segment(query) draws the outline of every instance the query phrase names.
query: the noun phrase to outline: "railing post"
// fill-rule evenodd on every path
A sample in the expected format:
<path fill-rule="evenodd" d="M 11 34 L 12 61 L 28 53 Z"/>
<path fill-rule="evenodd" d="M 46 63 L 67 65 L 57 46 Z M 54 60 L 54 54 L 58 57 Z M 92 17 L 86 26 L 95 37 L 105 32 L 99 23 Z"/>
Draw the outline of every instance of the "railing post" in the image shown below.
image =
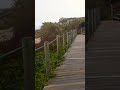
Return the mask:
<path fill-rule="evenodd" d="M 94 18 L 95 28 L 95 32 L 96 30 L 96 8 L 94 8 Z"/>
<path fill-rule="evenodd" d="M 72 38 L 72 43 L 73 41 L 73 29 L 71 32 Z"/>
<path fill-rule="evenodd" d="M 23 51 L 23 57 L 24 71 L 24 83 L 25 87 L 24 85 L 25 88 L 23 89 L 28 90 L 35 90 L 35 85 L 34 70 L 34 63 L 35 65 L 34 58 L 34 48 L 33 44 L 34 44 L 31 37 L 25 37 L 25 39 L 24 37 L 22 41 Z"/>
<path fill-rule="evenodd" d="M 94 30 L 94 14 L 93 16 L 94 12 L 93 11 L 94 9 L 92 7 L 91 12 L 91 36 L 93 34 Z"/>
<path fill-rule="evenodd" d="M 100 8 L 96 9 L 98 10 L 98 16 L 97 14 L 98 18 L 98 26 L 100 23 L 101 17 Z"/>
<path fill-rule="evenodd" d="M 63 32 L 63 48 L 65 52 L 65 34 Z"/>
<path fill-rule="evenodd" d="M 46 73 L 47 78 L 49 78 L 50 70 L 50 63 L 49 50 L 49 45 L 47 40 L 45 43 L 44 41 L 44 47 L 45 57 L 45 61 Z"/>
<path fill-rule="evenodd" d="M 90 27 L 91 23 L 90 18 L 91 20 L 90 15 L 90 9 L 87 9 L 87 30 L 86 35 L 87 33 L 86 38 L 87 36 L 86 40 L 88 41 L 88 39 L 89 39 L 91 34 L 90 29 L 91 31 L 91 25 Z"/>
<path fill-rule="evenodd" d="M 110 5 L 111 9 L 111 18 L 113 21 L 113 5 L 112 4 Z"/>
<path fill-rule="evenodd" d="M 69 46 L 69 32 L 67 32 L 67 49 Z"/>
<path fill-rule="evenodd" d="M 73 30 L 73 39 L 75 39 L 75 30 Z"/>
<path fill-rule="evenodd" d="M 73 30 L 71 30 L 71 44 L 73 41 Z"/>
<path fill-rule="evenodd" d="M 72 43 L 72 31 L 70 31 L 70 46 Z"/>
<path fill-rule="evenodd" d="M 60 41 L 60 36 L 58 35 L 56 36 L 57 46 L 57 55 L 59 55 L 59 47 L 60 43 L 59 45 Z"/>
<path fill-rule="evenodd" d="M 74 30 L 72 31 L 73 35 L 73 41 L 74 39 Z"/>
<path fill-rule="evenodd" d="M 72 37 L 72 41 L 73 43 L 73 38 L 74 40 L 73 35 L 73 30 L 71 31 Z"/>
<path fill-rule="evenodd" d="M 75 38 L 75 29 L 74 31 L 74 40 Z"/>

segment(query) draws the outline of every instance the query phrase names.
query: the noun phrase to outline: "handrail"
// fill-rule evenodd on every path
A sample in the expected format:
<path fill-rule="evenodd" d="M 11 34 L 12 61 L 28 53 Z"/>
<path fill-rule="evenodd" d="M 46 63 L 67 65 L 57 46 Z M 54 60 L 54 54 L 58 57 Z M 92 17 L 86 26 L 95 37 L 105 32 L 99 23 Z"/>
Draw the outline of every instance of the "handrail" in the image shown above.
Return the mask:
<path fill-rule="evenodd" d="M 41 50 L 39 49 L 44 48 L 44 46 L 42 46 L 34 50 L 36 51 Z"/>
<path fill-rule="evenodd" d="M 16 52 L 24 48 L 23 46 L 20 47 L 15 49 L 7 53 L 0 56 L 0 58 L 2 58 L 6 56 Z M 44 46 L 42 46 L 34 50 L 36 51 L 41 50 L 39 49 L 44 48 Z M 49 45 L 53 43 L 53 42 L 57 40 L 58 39 L 55 39 L 48 43 Z M 63 35 L 62 35 L 58 37 L 63 37 Z M 69 34 L 70 34 L 70 32 L 66 32 Z"/>
<path fill-rule="evenodd" d="M 86 40 L 86 46 L 88 42 L 90 39 L 91 39 L 94 34 L 94 33 L 98 27 L 101 21 L 101 15 L 100 17 L 101 13 L 100 15 L 101 11 L 101 8 L 97 7 L 99 8 L 93 8 L 87 9 L 87 13 L 86 11 L 87 15 L 87 24 L 86 31 L 87 35 Z"/>
<path fill-rule="evenodd" d="M 45 74 L 48 79 L 49 79 L 50 67 L 49 68 L 50 64 L 50 57 L 49 53 L 50 55 L 49 49 L 50 51 L 49 44 L 50 44 L 54 42 L 55 40 L 56 42 L 56 46 L 57 50 L 55 53 L 56 56 L 56 53 L 57 53 L 58 56 L 57 57 L 55 56 L 55 57 L 57 60 L 56 64 L 57 63 L 59 63 L 59 56 L 63 57 L 63 55 L 65 52 L 62 54 L 61 55 L 60 48 L 61 47 L 62 47 L 66 50 L 66 48 L 63 47 L 66 47 L 65 44 L 67 44 L 67 48 L 68 49 L 71 43 L 70 42 L 74 40 L 77 34 L 77 33 L 76 29 L 74 33 L 67 32 L 70 33 L 68 34 L 66 34 L 67 36 L 68 37 L 64 37 L 64 35 L 59 36 L 58 34 L 56 38 L 57 39 L 52 40 L 52 41 L 47 43 L 46 41 L 44 44 L 44 45 L 36 49 L 33 49 L 33 47 L 35 43 L 33 41 L 31 37 L 27 37 L 23 38 L 22 42 L 22 46 L 18 48 L 0 56 L 0 59 L 4 57 L 14 53 L 20 50 L 22 50 L 23 65 L 24 71 L 24 82 L 25 90 L 28 90 L 30 87 L 31 84 L 31 88 L 35 86 L 32 84 L 34 81 L 35 80 L 33 76 L 35 67 L 34 68 L 35 63 L 33 62 L 34 60 L 34 50 L 37 51 L 41 49 L 42 47 L 44 50 L 44 56 L 45 70 Z M 60 38 L 61 37 L 63 36 L 62 40 L 63 38 L 63 41 L 61 45 Z M 69 35 L 70 34 L 73 34 L 74 37 L 69 38 Z M 33 90 L 35 89 L 30 89 Z"/>
<path fill-rule="evenodd" d="M 53 43 L 53 42 L 57 40 L 55 39 L 48 43 L 49 45 Z"/>
<path fill-rule="evenodd" d="M 53 40 L 48 43 L 49 45 L 53 43 L 53 42 L 57 40 L 58 39 L 55 39 Z M 34 50 L 37 51 L 44 47 L 45 46 L 42 46 L 36 49 Z M 62 35 L 58 37 L 60 37 L 60 38 L 64 36 Z M 68 33 L 70 33 L 69 31 Z"/>
<path fill-rule="evenodd" d="M 62 37 L 63 37 L 63 35 L 59 36 Z"/>
<path fill-rule="evenodd" d="M 41 50 L 39 49 L 44 48 L 44 46 L 42 46 L 34 50 L 36 51 Z M 55 39 L 48 43 L 49 45 L 53 43 L 53 42 L 57 40 Z"/>
<path fill-rule="evenodd" d="M 0 56 L 0 58 L 2 58 L 9 55 L 18 51 L 22 49 L 23 49 L 23 47 L 19 47 L 19 48 L 13 50 L 7 53 Z"/>
<path fill-rule="evenodd" d="M 16 52 L 22 49 L 23 49 L 22 45 L 21 47 L 15 49 L 7 53 L 0 56 L 0 58 L 2 58 L 6 56 Z M 41 50 L 39 49 L 44 48 L 44 46 L 42 46 L 34 50 L 36 51 Z M 53 43 L 53 42 L 57 40 L 55 39 L 48 43 L 49 45 Z M 62 37 L 63 37 L 63 35 L 59 36 Z M 69 31 L 68 33 L 70 33 Z"/>

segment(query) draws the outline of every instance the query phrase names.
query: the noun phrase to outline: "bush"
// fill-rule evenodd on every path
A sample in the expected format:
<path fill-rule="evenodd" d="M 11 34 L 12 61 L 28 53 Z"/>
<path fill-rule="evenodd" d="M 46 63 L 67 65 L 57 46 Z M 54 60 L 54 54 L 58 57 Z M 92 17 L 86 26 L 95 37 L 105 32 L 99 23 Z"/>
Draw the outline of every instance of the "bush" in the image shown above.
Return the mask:
<path fill-rule="evenodd" d="M 36 51 L 35 56 L 36 57 L 35 60 L 35 82 L 36 86 L 35 84 L 35 90 L 42 90 L 46 83 L 47 83 L 48 79 L 46 76 L 45 71 L 46 67 L 45 69 L 45 57 L 44 50 L 39 50 L 41 51 Z M 55 50 L 56 46 L 55 44 L 54 47 L 53 45 L 51 49 L 50 47 L 50 53 L 49 51 L 50 57 L 50 73 L 49 78 L 53 78 L 55 76 L 54 73 L 55 69 L 63 59 L 64 51 L 65 50 L 61 47 L 60 46 L 60 51 L 58 56 Z"/>

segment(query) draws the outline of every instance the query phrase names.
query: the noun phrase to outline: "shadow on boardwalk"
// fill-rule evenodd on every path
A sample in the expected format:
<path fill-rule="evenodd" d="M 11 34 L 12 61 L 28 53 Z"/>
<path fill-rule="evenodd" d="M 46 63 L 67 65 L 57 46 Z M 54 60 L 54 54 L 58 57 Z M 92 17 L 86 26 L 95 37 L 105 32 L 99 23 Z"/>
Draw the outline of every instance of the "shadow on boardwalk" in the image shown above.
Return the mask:
<path fill-rule="evenodd" d="M 88 86 L 89 87 L 85 90 L 120 90 L 120 69 L 119 71 L 120 65 L 120 22 L 112 21 L 103 21 L 96 31 L 94 36 L 88 44 L 88 48 L 85 54 L 86 54 L 86 64 L 85 62 L 86 68 L 85 66 L 86 73 L 86 77 L 91 77 L 90 79 L 86 79 L 86 86 Z"/>
<path fill-rule="evenodd" d="M 44 87 L 44 89 L 42 90 L 85 90 L 85 35 L 77 35 L 76 39 L 75 40 L 72 44 L 70 48 L 68 50 L 65 55 L 65 61 L 61 63 L 63 64 L 60 65 L 60 67 L 57 67 L 55 72 L 56 76 L 56 77 L 48 81 L 48 85 Z"/>

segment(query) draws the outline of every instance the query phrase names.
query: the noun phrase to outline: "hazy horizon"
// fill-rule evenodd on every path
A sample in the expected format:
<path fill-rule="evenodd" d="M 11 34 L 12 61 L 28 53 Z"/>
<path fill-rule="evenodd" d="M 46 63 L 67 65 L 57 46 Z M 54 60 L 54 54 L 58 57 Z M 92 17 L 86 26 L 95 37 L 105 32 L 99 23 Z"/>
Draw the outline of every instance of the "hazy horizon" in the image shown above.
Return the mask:
<path fill-rule="evenodd" d="M 36 30 L 40 29 L 42 25 L 42 23 L 49 22 L 50 22 L 50 21 L 47 21 L 43 22 L 38 25 L 40 27 L 34 30 Z M 63 17 L 64 18 L 83 18 L 81 17 Z M 51 21 L 52 23 L 56 23 L 55 22 L 58 23 L 60 18 L 59 17 L 58 21 L 52 21 L 54 22 Z M 62 17 L 61 17 L 61 18 L 62 18 Z"/>
<path fill-rule="evenodd" d="M 35 29 L 39 29 L 41 27 L 42 23 L 47 22 L 58 22 L 61 17 L 67 18 L 76 17 L 85 17 L 85 0 L 43 0 L 45 1 L 39 0 L 35 0 Z"/>

